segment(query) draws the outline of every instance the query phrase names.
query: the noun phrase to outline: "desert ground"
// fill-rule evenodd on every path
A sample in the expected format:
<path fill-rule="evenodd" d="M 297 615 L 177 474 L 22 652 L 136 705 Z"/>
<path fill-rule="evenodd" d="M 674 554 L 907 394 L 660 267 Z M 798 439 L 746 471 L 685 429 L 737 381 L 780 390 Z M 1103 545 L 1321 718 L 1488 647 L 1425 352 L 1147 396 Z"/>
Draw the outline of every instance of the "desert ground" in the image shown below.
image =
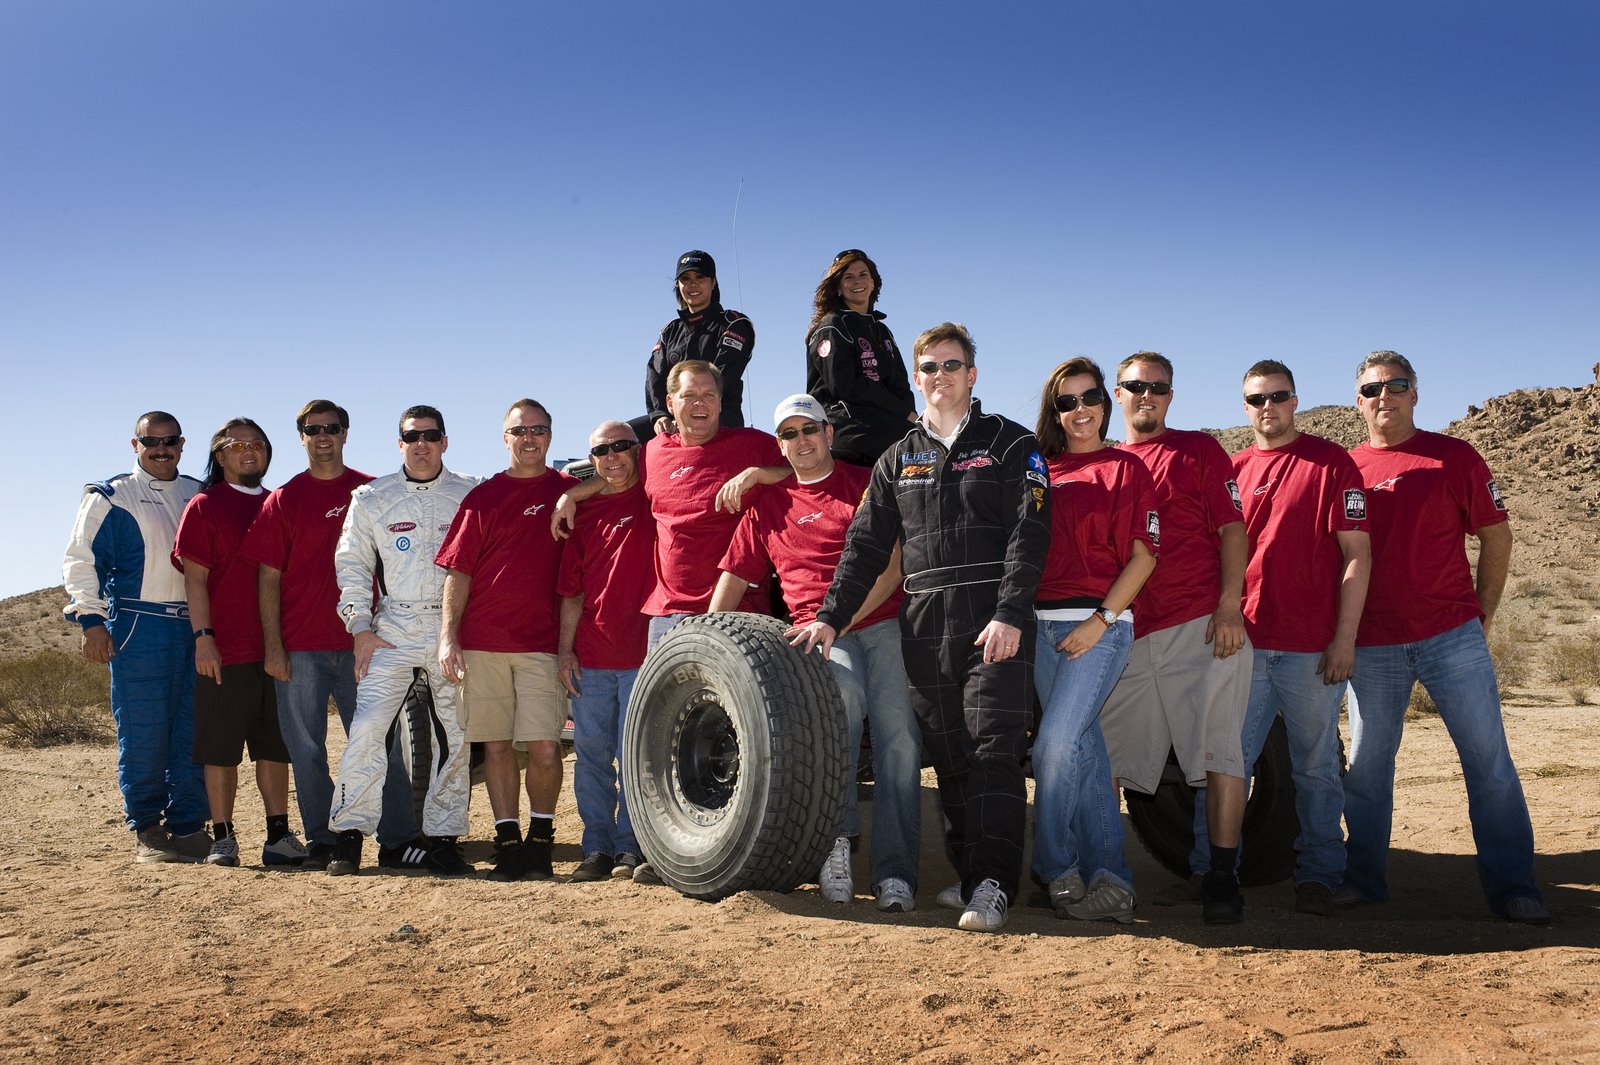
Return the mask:
<path fill-rule="evenodd" d="M 965 934 L 932 900 L 951 875 L 939 849 L 931 780 L 925 780 L 922 876 L 915 913 L 882 916 L 863 892 L 851 906 L 828 905 L 809 886 L 791 894 L 745 893 L 711 905 L 629 882 L 503 884 L 378 873 L 335 879 L 319 873 L 133 864 L 131 835 L 122 827 L 111 746 L 0 748 L 0 1050 L 9 1057 L 159 1061 L 237 1056 L 262 1060 L 631 1062 L 658 1058 L 707 1062 L 1104 1060 L 1165 1062 L 1600 1061 L 1600 714 L 1599 693 L 1556 648 L 1592 649 L 1600 638 L 1600 542 L 1593 509 L 1600 494 L 1600 396 L 1593 387 L 1499 397 L 1450 428 L 1484 448 L 1511 502 L 1519 547 L 1495 637 L 1506 679 L 1506 724 L 1535 823 L 1540 880 L 1555 921 L 1546 927 L 1511 926 L 1489 914 L 1478 887 L 1461 773 L 1442 720 L 1424 713 L 1410 723 L 1400 757 L 1389 903 L 1323 919 L 1294 913 L 1288 884 L 1246 889 L 1246 924 L 1208 928 L 1195 908 L 1140 907 L 1130 926 L 1057 921 L 1040 900 L 1017 907 L 1000 935 Z M 59 589 L 0 602 L 0 659 L 70 643 L 70 632 L 47 616 L 62 605 Z M 558 874 L 581 859 L 569 784 L 558 817 Z M 487 868 L 492 833 L 482 790 L 475 793 L 469 858 Z M 1143 899 L 1172 880 L 1129 837 L 1128 852 Z M 247 784 L 237 817 L 246 854 L 259 854 L 261 807 Z M 865 889 L 867 840 L 856 862 L 857 886 Z"/>

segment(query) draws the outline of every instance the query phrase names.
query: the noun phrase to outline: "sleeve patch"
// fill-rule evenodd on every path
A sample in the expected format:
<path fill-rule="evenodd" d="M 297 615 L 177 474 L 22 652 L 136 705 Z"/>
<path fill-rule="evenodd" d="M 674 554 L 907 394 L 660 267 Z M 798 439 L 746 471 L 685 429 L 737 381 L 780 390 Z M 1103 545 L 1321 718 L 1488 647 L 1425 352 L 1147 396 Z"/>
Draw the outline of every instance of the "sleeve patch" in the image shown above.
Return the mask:
<path fill-rule="evenodd" d="M 1146 514 L 1146 530 L 1152 542 L 1155 546 L 1159 547 L 1160 543 L 1160 525 L 1158 512 L 1154 510 L 1149 510 Z"/>
<path fill-rule="evenodd" d="M 1225 483 L 1235 509 L 1242 514 L 1242 507 L 1240 493 L 1237 481 L 1230 480 Z"/>
<path fill-rule="evenodd" d="M 1344 515 L 1347 520 L 1354 521 L 1367 521 L 1367 509 L 1365 492 L 1361 489 L 1346 489 L 1343 495 L 1344 501 Z"/>
<path fill-rule="evenodd" d="M 1032 451 L 1029 456 L 1027 463 L 1026 479 L 1044 488 L 1048 488 L 1049 483 L 1047 467 L 1039 451 Z"/>
<path fill-rule="evenodd" d="M 1495 481 L 1492 477 L 1486 484 L 1487 489 L 1496 509 L 1503 512 L 1507 510 L 1506 505 L 1499 491 Z"/>
<path fill-rule="evenodd" d="M 828 358 L 831 353 L 831 339 L 824 338 L 819 344 L 817 348 L 817 354 L 819 358 Z"/>

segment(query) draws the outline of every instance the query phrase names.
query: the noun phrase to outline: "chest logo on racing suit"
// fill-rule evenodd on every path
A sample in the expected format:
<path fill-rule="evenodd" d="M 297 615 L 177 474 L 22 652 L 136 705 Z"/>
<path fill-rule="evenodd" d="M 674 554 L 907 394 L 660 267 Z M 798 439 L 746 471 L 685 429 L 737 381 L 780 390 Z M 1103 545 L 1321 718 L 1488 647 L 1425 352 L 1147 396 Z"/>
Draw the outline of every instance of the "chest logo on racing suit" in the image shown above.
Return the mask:
<path fill-rule="evenodd" d="M 412 531 L 416 528 L 416 523 L 407 521 L 390 524 L 387 528 L 391 533 L 400 533 Z"/>
<path fill-rule="evenodd" d="M 1226 486 L 1235 510 L 1242 513 L 1242 503 L 1239 489 L 1236 481 L 1232 480 L 1227 480 Z"/>
<path fill-rule="evenodd" d="M 1507 508 L 1494 479 L 1492 477 L 1486 484 L 1487 489 L 1493 501 L 1495 508 L 1500 511 L 1505 511 Z"/>
<path fill-rule="evenodd" d="M 745 345 L 745 339 L 730 332 L 725 332 L 721 342 L 721 346 L 732 349 L 736 351 L 742 351 Z"/>
<path fill-rule="evenodd" d="M 822 511 L 809 514 L 803 515 L 796 519 L 796 525 L 803 525 L 814 522 L 822 517 Z"/>
<path fill-rule="evenodd" d="M 1146 515 L 1146 527 L 1147 533 L 1150 537 L 1152 542 L 1155 546 L 1159 547 L 1160 543 L 1160 526 L 1158 512 L 1153 510 L 1149 510 Z"/>
<path fill-rule="evenodd" d="M 1356 521 L 1366 520 L 1367 516 L 1366 493 L 1361 489 L 1347 489 L 1343 494 L 1344 515 L 1347 520 Z"/>
<path fill-rule="evenodd" d="M 395 543 L 396 549 L 403 552 L 411 550 L 411 541 L 409 537 L 403 535 L 396 538 Z"/>
<path fill-rule="evenodd" d="M 870 379 L 876 382 L 881 380 L 878 368 L 878 359 L 867 338 L 859 338 L 858 343 L 861 350 L 860 361 L 863 374 Z"/>
<path fill-rule="evenodd" d="M 677 468 L 669 475 L 669 479 L 679 479 L 687 473 L 695 468 L 693 464 Z"/>
<path fill-rule="evenodd" d="M 331 509 L 326 512 L 325 518 L 337 518 L 342 516 L 345 510 L 347 505 L 342 505 Z"/>
<path fill-rule="evenodd" d="M 547 506 L 547 504 L 536 504 L 529 507 L 523 511 L 523 516 L 535 516 Z"/>
<path fill-rule="evenodd" d="M 988 453 L 979 453 L 952 463 L 951 467 L 952 471 L 963 471 L 994 466 L 994 460 Z"/>

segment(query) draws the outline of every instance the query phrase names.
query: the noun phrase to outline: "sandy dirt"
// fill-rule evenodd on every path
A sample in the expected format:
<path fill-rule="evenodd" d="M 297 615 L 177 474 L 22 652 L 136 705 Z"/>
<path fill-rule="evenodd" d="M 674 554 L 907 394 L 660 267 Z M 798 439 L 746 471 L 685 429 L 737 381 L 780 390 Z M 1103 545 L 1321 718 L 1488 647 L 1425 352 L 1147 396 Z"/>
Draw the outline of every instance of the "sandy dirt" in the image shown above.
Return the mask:
<path fill-rule="evenodd" d="M 660 1057 L 706 1062 L 1110 1060 L 1125 1061 L 1600 1061 L 1600 716 L 1593 707 L 1515 705 L 1506 714 L 1535 819 L 1542 881 L 1557 921 L 1546 928 L 1511 926 L 1488 914 L 1477 886 L 1459 766 L 1438 718 L 1413 722 L 1401 753 L 1391 903 L 1326 919 L 1295 914 L 1287 885 L 1248 889 L 1245 925 L 1208 928 L 1195 908 L 1141 907 L 1130 927 L 1059 921 L 1039 906 L 1019 906 L 1001 935 L 962 933 L 932 899 L 950 874 L 936 847 L 924 846 L 917 912 L 880 916 L 864 894 L 850 907 L 825 904 L 811 887 L 786 895 L 748 892 L 713 905 L 627 882 L 504 884 L 363 871 L 359 877 L 183 865 L 136 865 L 120 817 L 112 748 L 0 750 L 0 1054 L 75 1059 L 176 1060 L 235 1053 L 258 1059 L 636 1061 Z M 558 873 L 579 861 L 569 768 L 559 826 Z M 246 856 L 258 856 L 263 823 L 248 785 L 238 807 Z M 488 866 L 487 801 L 475 791 L 469 858 Z M 1129 843 L 1137 886 L 1146 897 L 1173 879 Z M 932 788 L 925 790 L 924 823 L 933 826 Z"/>

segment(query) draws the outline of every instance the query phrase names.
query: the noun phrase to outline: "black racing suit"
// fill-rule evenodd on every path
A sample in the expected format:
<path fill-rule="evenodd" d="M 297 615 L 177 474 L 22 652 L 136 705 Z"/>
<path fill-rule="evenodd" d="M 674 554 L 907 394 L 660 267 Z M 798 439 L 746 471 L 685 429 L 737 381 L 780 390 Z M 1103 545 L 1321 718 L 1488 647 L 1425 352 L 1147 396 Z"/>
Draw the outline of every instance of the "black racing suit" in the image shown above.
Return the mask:
<path fill-rule="evenodd" d="M 668 373 L 675 364 L 690 359 L 709 361 L 721 371 L 722 387 L 720 426 L 741 427 L 746 425 L 742 408 L 743 386 L 742 375 L 753 354 L 755 339 L 753 324 L 742 312 L 722 309 L 720 303 L 714 302 L 699 314 L 680 309 L 679 315 L 664 326 L 648 360 L 645 383 L 647 419 L 651 422 L 668 414 L 666 403 Z"/>
<path fill-rule="evenodd" d="M 861 313 L 847 310 L 826 314 L 807 339 L 807 391 L 823 405 L 834 428 L 833 455 L 840 460 L 870 466 L 909 430 L 916 405 L 905 364 L 881 312 Z"/>
<path fill-rule="evenodd" d="M 901 540 L 906 596 L 900 616 L 904 655 L 912 701 L 937 778 L 945 823 L 947 853 L 961 877 L 964 899 L 983 879 L 996 879 L 1013 901 L 1019 888 L 1026 820 L 1025 778 L 1022 763 L 1031 722 L 1035 592 L 1050 542 L 1049 479 L 1033 433 L 1006 418 L 982 413 L 977 401 L 948 451 L 920 422 L 876 463 L 866 496 L 851 525 L 836 575 L 816 619 L 842 631 L 888 562 L 895 542 Z M 975 638 L 992 619 L 1022 630 L 1017 656 L 987 663 Z"/>

